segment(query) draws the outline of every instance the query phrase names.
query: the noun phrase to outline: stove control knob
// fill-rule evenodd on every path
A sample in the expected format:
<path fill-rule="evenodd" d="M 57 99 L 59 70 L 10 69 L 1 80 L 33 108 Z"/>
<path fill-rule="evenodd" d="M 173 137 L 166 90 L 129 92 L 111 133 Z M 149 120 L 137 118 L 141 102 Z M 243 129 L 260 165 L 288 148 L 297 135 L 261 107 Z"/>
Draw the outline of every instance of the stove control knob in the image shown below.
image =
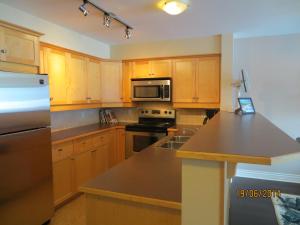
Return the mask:
<path fill-rule="evenodd" d="M 144 112 L 145 111 L 141 111 L 142 115 Z"/>
<path fill-rule="evenodd" d="M 164 111 L 165 114 L 167 114 L 167 111 Z"/>
<path fill-rule="evenodd" d="M 145 113 L 148 113 L 148 110 L 146 110 Z"/>
<path fill-rule="evenodd" d="M 169 110 L 169 114 L 172 114 L 171 110 L 170 112 Z"/>

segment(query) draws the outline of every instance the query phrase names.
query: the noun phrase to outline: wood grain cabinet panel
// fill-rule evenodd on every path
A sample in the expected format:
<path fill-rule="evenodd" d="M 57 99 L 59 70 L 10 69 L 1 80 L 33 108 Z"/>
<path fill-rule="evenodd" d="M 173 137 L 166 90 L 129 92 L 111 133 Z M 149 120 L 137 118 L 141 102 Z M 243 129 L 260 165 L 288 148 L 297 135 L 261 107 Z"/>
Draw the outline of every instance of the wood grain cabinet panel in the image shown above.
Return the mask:
<path fill-rule="evenodd" d="M 123 62 L 123 66 L 122 70 L 123 74 L 123 102 L 126 103 L 131 103 L 131 82 L 133 67 L 133 62 Z"/>
<path fill-rule="evenodd" d="M 69 87 L 69 82 L 67 74 L 67 62 L 66 55 L 64 52 L 48 48 L 43 48 L 44 50 L 44 72 L 48 74 L 49 76 L 50 97 L 51 101 L 51 105 L 54 105 L 67 104 L 67 94 Z"/>
<path fill-rule="evenodd" d="M 72 166 L 72 162 L 73 162 L 70 158 L 66 158 L 64 159 L 53 163 L 53 182 L 54 202 L 55 206 L 66 200 L 74 194 L 73 189 L 73 185 Z"/>
<path fill-rule="evenodd" d="M 102 102 L 107 103 L 119 103 L 123 101 L 123 95 L 122 97 L 123 92 L 122 89 L 123 84 L 122 77 L 122 63 L 120 62 L 102 62 L 101 65 L 101 84 L 102 98 Z"/>
<path fill-rule="evenodd" d="M 87 99 L 89 103 L 94 103 L 101 102 L 101 66 L 100 61 L 87 58 L 87 98 L 89 99 Z"/>
<path fill-rule="evenodd" d="M 0 25 L 0 46 L 1 54 L 0 59 L 3 61 L 14 63 L 29 65 L 35 66 L 39 66 L 39 37 L 23 32 L 18 29 L 8 28 Z"/>
<path fill-rule="evenodd" d="M 92 151 L 92 176 L 94 177 L 99 175 L 106 171 L 108 168 L 108 156 L 109 146 L 110 145 L 107 144 L 99 146 Z"/>
<path fill-rule="evenodd" d="M 204 57 L 197 60 L 197 75 L 196 79 L 197 89 L 197 102 L 204 103 L 218 103 L 220 100 L 220 58 L 218 57 Z"/>
<path fill-rule="evenodd" d="M 170 60 L 150 60 L 152 61 L 144 60 L 133 61 L 132 79 L 133 78 L 147 78 L 166 77 L 171 77 L 172 75 L 172 61 Z"/>
<path fill-rule="evenodd" d="M 71 142 L 63 142 L 65 143 L 58 144 L 53 146 L 52 149 L 52 161 L 55 162 L 59 161 L 72 156 L 73 152 L 73 143 Z"/>
<path fill-rule="evenodd" d="M 121 163 L 124 159 L 125 161 L 125 129 L 123 128 L 117 128 L 116 131 L 116 136 L 117 140 L 116 142 L 117 144 L 116 149 L 115 160 L 115 164 Z"/>
<path fill-rule="evenodd" d="M 172 64 L 171 60 L 152 60 L 154 61 L 150 61 L 151 74 L 149 75 L 152 77 L 172 77 Z"/>
<path fill-rule="evenodd" d="M 139 61 L 141 60 L 133 62 L 132 61 L 133 67 L 132 74 L 132 78 L 144 78 L 149 76 L 151 72 L 150 65 L 149 61 Z"/>
<path fill-rule="evenodd" d="M 71 104 L 78 104 L 87 103 L 87 65 L 85 57 L 79 55 L 67 53 L 68 59 L 68 76 L 70 80 L 70 87 L 68 90 L 68 99 Z"/>
<path fill-rule="evenodd" d="M 173 65 L 173 102 L 187 103 L 191 103 L 195 101 L 196 93 L 196 69 L 195 67 L 196 63 L 196 59 L 177 59 L 179 60 L 174 60 Z"/>
<path fill-rule="evenodd" d="M 73 157 L 74 169 L 74 178 L 75 182 L 74 183 L 75 185 L 73 190 L 77 192 L 79 187 L 86 182 L 92 177 L 92 152 L 90 151 L 88 151 L 83 153 L 77 154 Z"/>

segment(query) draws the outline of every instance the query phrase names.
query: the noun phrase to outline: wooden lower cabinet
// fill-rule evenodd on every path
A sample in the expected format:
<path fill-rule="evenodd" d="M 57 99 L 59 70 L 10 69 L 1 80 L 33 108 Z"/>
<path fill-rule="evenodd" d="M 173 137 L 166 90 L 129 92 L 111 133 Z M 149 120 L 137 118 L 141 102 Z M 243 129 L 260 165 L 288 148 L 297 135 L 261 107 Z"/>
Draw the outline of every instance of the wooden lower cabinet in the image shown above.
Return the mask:
<path fill-rule="evenodd" d="M 108 169 L 108 156 L 109 146 L 110 145 L 106 144 L 96 148 L 96 149 L 92 151 L 92 177 L 99 175 L 104 172 Z"/>
<path fill-rule="evenodd" d="M 98 176 L 117 164 L 125 160 L 125 128 L 116 128 L 108 131 L 104 131 L 98 134 L 79 138 L 58 144 L 53 145 L 52 149 L 53 171 L 54 204 L 56 206 L 68 199 L 78 192 L 78 188 L 92 178 Z"/>
<path fill-rule="evenodd" d="M 73 189 L 72 168 L 72 163 L 73 161 L 69 158 L 67 158 L 53 163 L 53 184 L 54 200 L 54 204 L 57 205 L 59 204 L 73 195 Z"/>
<path fill-rule="evenodd" d="M 74 162 L 74 177 L 75 191 L 77 192 L 79 187 L 86 182 L 92 177 L 92 154 L 91 150 L 86 152 L 75 155 L 73 160 Z"/>

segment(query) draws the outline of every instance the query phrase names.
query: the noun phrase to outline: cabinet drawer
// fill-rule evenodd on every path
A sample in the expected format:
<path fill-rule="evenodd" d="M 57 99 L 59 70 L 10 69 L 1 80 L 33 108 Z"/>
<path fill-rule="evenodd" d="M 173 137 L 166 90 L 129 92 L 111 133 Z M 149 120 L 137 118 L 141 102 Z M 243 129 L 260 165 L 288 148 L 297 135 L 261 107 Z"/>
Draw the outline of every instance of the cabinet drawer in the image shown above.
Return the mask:
<path fill-rule="evenodd" d="M 74 152 L 75 154 L 85 152 L 90 150 L 93 149 L 93 139 L 90 137 L 84 137 L 86 138 L 82 138 L 74 140 Z"/>
<path fill-rule="evenodd" d="M 105 132 L 100 134 L 93 137 L 93 146 L 96 147 L 104 145 L 110 143 L 110 142 L 112 139 L 113 131 L 108 131 L 110 132 Z"/>
<path fill-rule="evenodd" d="M 59 161 L 71 156 L 73 153 L 73 143 L 71 142 L 66 142 L 64 143 L 58 144 L 53 146 L 52 149 L 52 161 L 55 162 Z"/>

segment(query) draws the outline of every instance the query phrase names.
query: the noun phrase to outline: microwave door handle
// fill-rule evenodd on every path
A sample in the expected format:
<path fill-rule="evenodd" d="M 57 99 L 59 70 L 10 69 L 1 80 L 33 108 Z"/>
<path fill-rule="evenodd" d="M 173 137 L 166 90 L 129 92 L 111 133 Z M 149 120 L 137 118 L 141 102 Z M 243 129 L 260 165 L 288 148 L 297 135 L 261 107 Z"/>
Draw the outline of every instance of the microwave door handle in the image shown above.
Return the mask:
<path fill-rule="evenodd" d="M 161 99 L 165 98 L 164 97 L 164 85 L 161 85 L 160 87 L 160 91 Z"/>

